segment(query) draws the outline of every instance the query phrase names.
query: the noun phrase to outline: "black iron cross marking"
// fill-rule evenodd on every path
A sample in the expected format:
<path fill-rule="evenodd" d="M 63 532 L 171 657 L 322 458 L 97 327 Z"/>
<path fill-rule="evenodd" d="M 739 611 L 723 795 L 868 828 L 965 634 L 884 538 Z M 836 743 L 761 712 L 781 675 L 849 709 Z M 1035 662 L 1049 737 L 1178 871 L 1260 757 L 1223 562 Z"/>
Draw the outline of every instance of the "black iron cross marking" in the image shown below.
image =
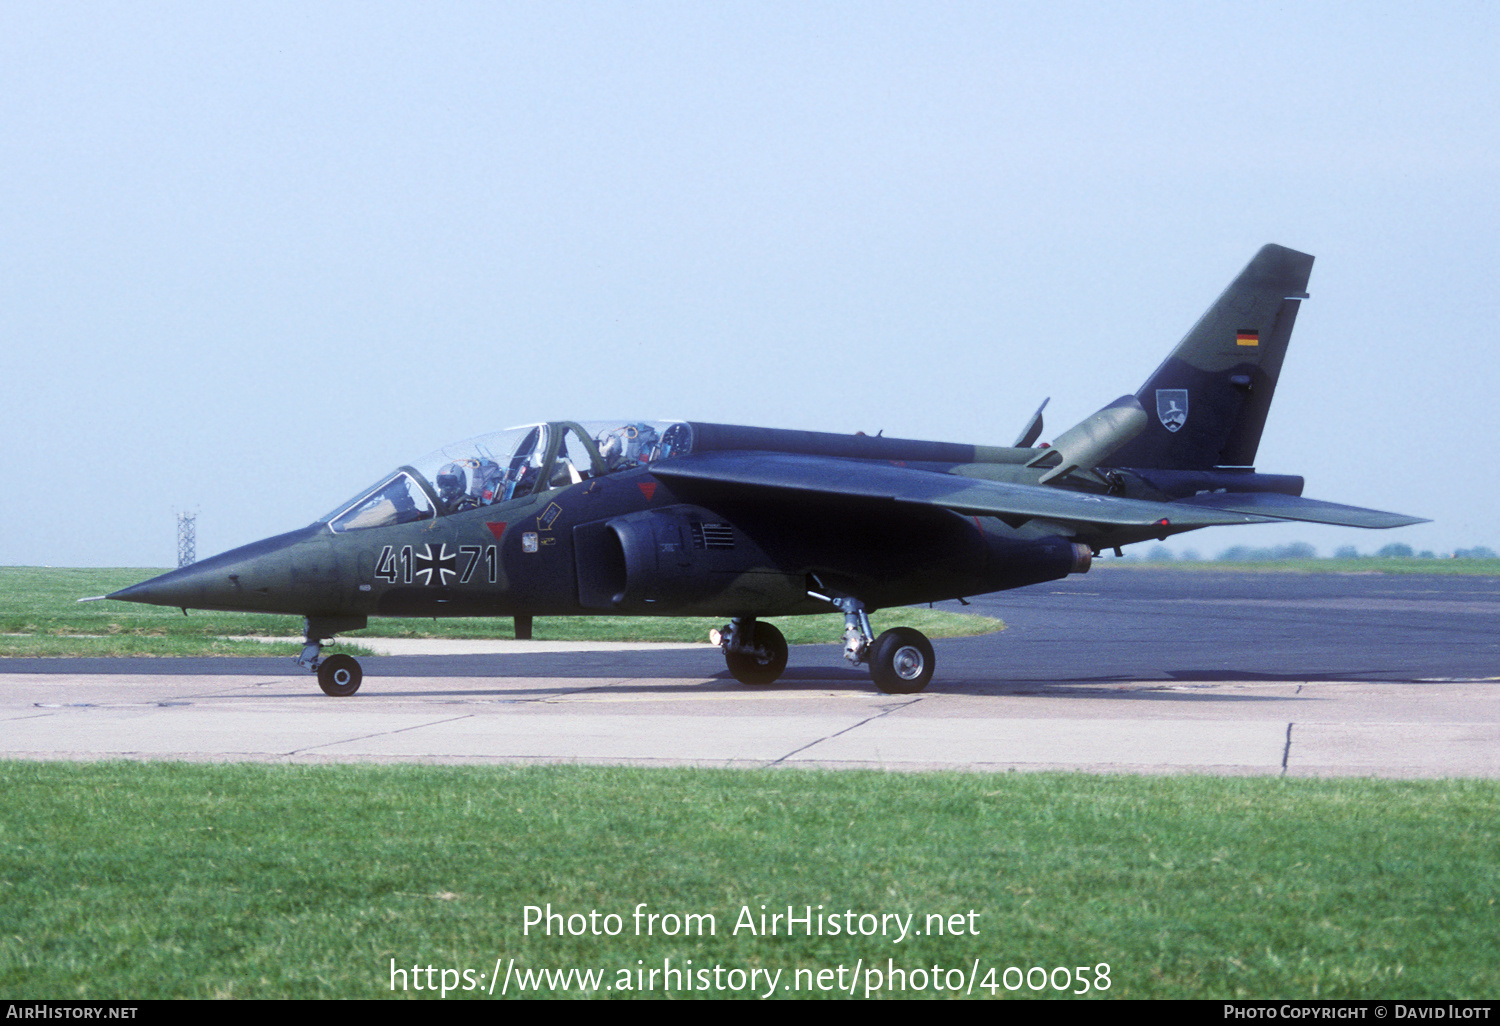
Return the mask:
<path fill-rule="evenodd" d="M 423 585 L 430 585 L 434 583 L 433 577 L 437 577 L 436 583 L 443 585 L 448 584 L 448 575 L 457 576 L 457 554 L 448 554 L 446 543 L 442 543 L 438 556 L 433 556 L 430 543 L 424 546 L 424 554 L 416 554 L 414 575 L 423 578 Z"/>

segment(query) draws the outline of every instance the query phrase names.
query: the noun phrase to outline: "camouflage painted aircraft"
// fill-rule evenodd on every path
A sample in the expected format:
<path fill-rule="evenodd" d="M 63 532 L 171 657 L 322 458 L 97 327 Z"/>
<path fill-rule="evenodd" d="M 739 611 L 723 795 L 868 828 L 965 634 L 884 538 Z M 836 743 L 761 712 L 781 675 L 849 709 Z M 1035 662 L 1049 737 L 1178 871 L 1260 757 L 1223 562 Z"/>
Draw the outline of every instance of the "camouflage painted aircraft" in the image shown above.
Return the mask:
<path fill-rule="evenodd" d="M 511 616 L 525 638 L 535 617 L 609 613 L 729 618 L 713 636 L 736 680 L 769 685 L 786 669 L 788 644 L 764 616 L 842 612 L 846 659 L 867 664 L 878 688 L 895 694 L 921 691 L 934 675 L 934 648 L 920 632 L 900 626 L 874 637 L 867 614 L 875 610 L 1022 587 L 1086 571 L 1099 551 L 1210 526 L 1295 521 L 1385 529 L 1421 519 L 1304 498 L 1302 477 L 1256 473 L 1255 454 L 1314 258 L 1270 244 L 1264 247 L 1135 394 L 1123 396 L 1042 446 L 1040 408 L 1011 448 L 672 421 L 553 422 L 520 427 L 449 446 L 398 470 L 307 527 L 245 546 L 114 593 L 109 598 L 187 608 L 299 614 L 305 618 L 305 648 L 300 658 L 329 696 L 353 695 L 363 672 L 352 656 L 320 652 L 334 635 L 366 627 L 370 616 Z"/>

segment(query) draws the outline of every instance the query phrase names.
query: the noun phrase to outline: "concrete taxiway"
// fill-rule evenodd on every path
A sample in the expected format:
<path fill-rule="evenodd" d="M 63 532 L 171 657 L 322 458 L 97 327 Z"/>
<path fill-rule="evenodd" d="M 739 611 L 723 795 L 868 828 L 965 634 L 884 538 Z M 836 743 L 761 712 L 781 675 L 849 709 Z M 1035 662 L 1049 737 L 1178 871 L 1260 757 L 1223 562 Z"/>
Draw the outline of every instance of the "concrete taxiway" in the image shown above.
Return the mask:
<path fill-rule="evenodd" d="M 937 642 L 938 679 L 920 696 L 888 696 L 874 690 L 866 673 L 843 666 L 834 645 L 794 648 L 787 677 L 773 686 L 750 688 L 728 680 L 717 653 L 706 646 L 500 645 L 501 651 L 428 651 L 370 658 L 362 692 L 346 700 L 322 696 L 311 677 L 282 659 L 176 660 L 2 660 L 0 664 L 0 754 L 24 758 L 237 760 L 274 762 L 599 763 L 724 766 L 982 770 L 1045 769 L 1322 776 L 1500 777 L 1500 681 L 1495 680 L 1500 578 L 1212 574 L 1114 569 L 1040 588 L 977 600 L 972 609 L 1005 618 L 1011 627 L 999 635 Z"/>

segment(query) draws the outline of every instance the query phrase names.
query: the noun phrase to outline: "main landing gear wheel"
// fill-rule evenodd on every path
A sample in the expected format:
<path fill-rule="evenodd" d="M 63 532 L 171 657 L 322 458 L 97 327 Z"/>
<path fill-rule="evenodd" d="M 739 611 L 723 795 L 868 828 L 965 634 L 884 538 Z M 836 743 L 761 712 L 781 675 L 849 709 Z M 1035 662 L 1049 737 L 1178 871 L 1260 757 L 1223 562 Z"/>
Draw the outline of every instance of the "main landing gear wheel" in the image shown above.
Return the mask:
<path fill-rule="evenodd" d="M 935 668 L 934 651 L 928 639 L 916 629 L 898 627 L 887 631 L 879 636 L 871 647 L 869 661 L 873 680 L 880 690 L 889 694 L 908 694 L 920 692 L 931 682 Z"/>
<path fill-rule="evenodd" d="M 749 685 L 763 685 L 770 684 L 777 680 L 785 670 L 788 659 L 788 646 L 782 633 L 773 625 L 760 621 L 754 621 L 752 639 L 754 651 L 725 651 L 726 664 L 731 675 L 741 683 Z"/>
<path fill-rule="evenodd" d="M 317 669 L 318 682 L 324 693 L 333 697 L 347 697 L 357 693 L 362 680 L 362 670 L 357 660 L 347 654 L 335 654 L 322 660 Z"/>

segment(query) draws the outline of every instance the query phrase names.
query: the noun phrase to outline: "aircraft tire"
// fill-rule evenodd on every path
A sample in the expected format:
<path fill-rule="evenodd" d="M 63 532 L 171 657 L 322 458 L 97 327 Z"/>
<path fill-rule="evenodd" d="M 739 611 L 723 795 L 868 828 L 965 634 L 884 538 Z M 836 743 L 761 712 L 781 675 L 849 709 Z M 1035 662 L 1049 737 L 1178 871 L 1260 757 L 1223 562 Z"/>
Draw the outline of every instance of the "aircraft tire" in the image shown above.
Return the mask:
<path fill-rule="evenodd" d="M 931 681 L 935 668 L 935 655 L 930 642 L 921 632 L 910 628 L 898 627 L 885 632 L 878 637 L 871 648 L 870 665 L 873 680 L 881 691 L 890 694 L 908 694 L 922 692 Z"/>
<path fill-rule="evenodd" d="M 317 670 L 319 684 L 324 693 L 332 697 L 347 697 L 357 693 L 362 680 L 362 669 L 355 658 L 345 654 L 335 654 L 321 661 Z"/>
<path fill-rule="evenodd" d="M 756 647 L 763 649 L 768 653 L 768 658 L 761 658 L 753 653 L 725 652 L 725 660 L 730 673 L 738 682 L 749 685 L 766 685 L 775 682 L 784 672 L 788 658 L 789 650 L 783 634 L 773 625 L 757 620 L 754 625 L 753 641 Z"/>

